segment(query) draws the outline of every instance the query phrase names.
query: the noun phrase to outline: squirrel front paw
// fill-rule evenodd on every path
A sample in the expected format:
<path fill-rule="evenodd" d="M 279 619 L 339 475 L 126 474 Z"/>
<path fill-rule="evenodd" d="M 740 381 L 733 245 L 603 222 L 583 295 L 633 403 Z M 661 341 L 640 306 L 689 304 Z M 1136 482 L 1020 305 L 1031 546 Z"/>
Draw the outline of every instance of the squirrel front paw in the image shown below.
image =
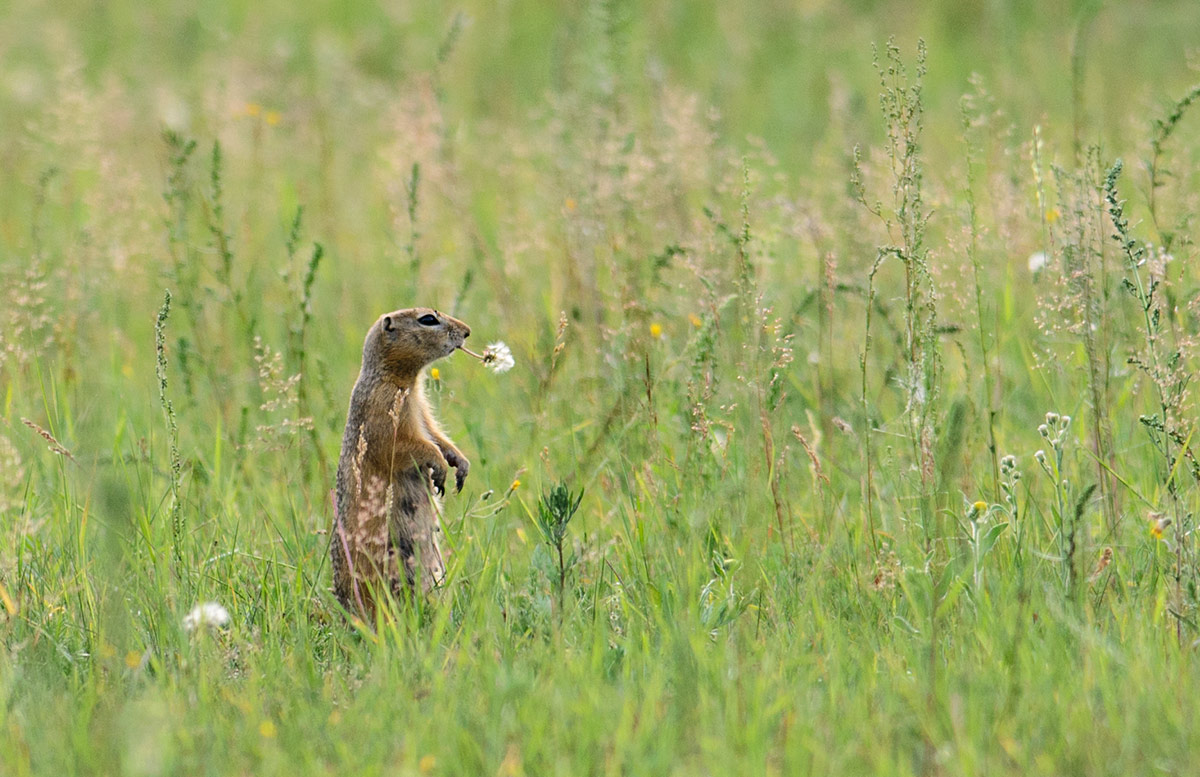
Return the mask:
<path fill-rule="evenodd" d="M 464 483 L 470 468 L 470 462 L 461 452 L 454 449 L 444 451 L 444 455 L 447 463 L 456 470 L 455 480 L 456 484 L 456 492 L 461 492 Z"/>

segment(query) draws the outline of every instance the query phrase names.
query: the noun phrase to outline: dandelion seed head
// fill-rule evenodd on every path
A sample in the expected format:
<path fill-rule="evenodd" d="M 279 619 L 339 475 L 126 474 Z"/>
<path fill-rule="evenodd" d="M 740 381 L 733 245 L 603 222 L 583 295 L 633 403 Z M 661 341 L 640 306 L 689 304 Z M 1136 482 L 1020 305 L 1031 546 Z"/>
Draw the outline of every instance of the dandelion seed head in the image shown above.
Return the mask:
<path fill-rule="evenodd" d="M 1028 268 L 1031 273 L 1036 273 L 1044 268 L 1047 263 L 1047 255 L 1043 252 L 1039 251 L 1030 255 L 1028 259 Z"/>
<path fill-rule="evenodd" d="M 510 349 L 504 342 L 498 341 L 487 346 L 484 350 L 482 356 L 483 363 L 496 374 L 500 374 L 509 371 L 516 365 Z"/>
<path fill-rule="evenodd" d="M 183 629 L 190 633 L 202 628 L 224 628 L 230 624 L 230 613 L 219 603 L 210 601 L 196 605 L 183 619 Z"/>

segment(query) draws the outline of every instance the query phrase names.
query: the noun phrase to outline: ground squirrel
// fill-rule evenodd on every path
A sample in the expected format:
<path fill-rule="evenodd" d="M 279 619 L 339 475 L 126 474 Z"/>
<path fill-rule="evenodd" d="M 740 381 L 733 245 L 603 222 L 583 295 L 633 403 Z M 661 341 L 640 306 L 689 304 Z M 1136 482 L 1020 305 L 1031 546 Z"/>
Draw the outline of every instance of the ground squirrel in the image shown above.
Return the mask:
<path fill-rule="evenodd" d="M 396 596 L 419 590 L 425 592 L 440 582 L 446 571 L 438 540 L 440 506 L 434 495 L 444 494 L 448 467 L 455 468 L 457 490 L 461 490 L 470 462 L 439 428 L 424 393 L 424 367 L 456 351 L 471 333 L 467 324 L 426 307 L 394 311 L 380 317 L 369 330 L 364 343 L 361 371 L 352 392 L 337 473 L 335 516 L 330 542 L 335 594 L 344 606 L 369 618 L 375 613 L 372 589 L 386 584 Z"/>

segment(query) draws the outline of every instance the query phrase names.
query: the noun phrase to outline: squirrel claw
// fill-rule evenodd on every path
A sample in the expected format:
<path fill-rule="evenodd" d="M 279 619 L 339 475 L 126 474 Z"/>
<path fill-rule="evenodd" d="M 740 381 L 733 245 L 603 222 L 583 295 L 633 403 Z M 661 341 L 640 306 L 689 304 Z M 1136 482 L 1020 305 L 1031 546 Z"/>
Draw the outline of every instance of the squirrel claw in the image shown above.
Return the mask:
<path fill-rule="evenodd" d="M 445 496 L 445 488 L 446 472 L 445 468 L 440 467 L 436 467 L 431 470 L 432 489 L 434 493 L 440 496 Z"/>
<path fill-rule="evenodd" d="M 449 465 L 455 469 L 456 492 L 461 492 L 464 483 L 470 468 L 470 462 L 459 452 L 453 449 L 444 451 L 445 457 Z"/>

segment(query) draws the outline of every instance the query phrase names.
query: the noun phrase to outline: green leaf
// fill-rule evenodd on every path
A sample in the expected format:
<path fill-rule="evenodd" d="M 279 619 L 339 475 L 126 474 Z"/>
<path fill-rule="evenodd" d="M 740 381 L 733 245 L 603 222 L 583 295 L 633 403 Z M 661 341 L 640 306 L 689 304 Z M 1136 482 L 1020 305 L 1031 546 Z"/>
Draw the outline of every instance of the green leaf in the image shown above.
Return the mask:
<path fill-rule="evenodd" d="M 1009 528 L 1009 522 L 1001 522 L 990 528 L 980 540 L 979 550 L 979 554 L 981 558 L 987 555 L 993 547 L 1001 535 Z"/>

